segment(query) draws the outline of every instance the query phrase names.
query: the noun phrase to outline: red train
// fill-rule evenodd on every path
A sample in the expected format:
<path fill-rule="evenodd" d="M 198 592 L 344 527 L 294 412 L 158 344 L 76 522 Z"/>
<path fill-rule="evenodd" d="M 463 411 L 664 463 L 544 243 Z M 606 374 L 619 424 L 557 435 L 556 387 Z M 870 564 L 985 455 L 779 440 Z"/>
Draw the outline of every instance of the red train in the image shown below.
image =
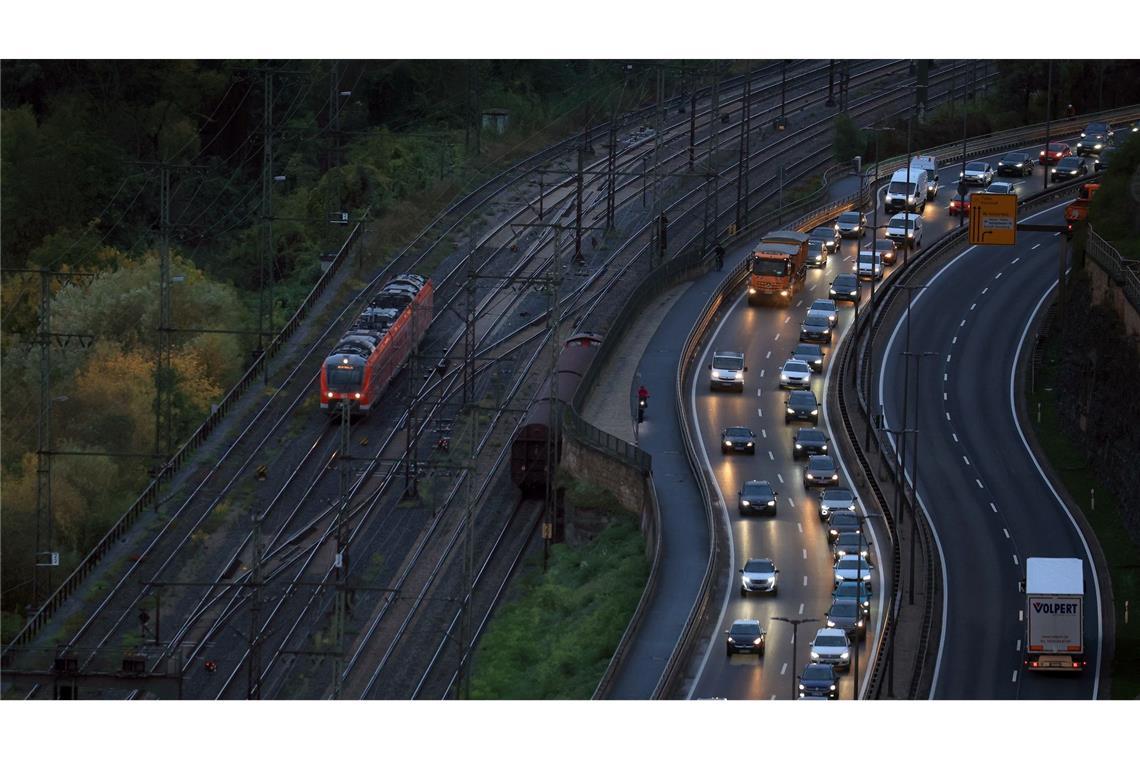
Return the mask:
<path fill-rule="evenodd" d="M 513 482 L 527 495 L 540 495 L 545 492 L 547 480 L 547 463 L 551 405 L 550 381 L 548 379 L 512 442 L 511 457 L 511 473 Z M 556 388 L 555 398 L 569 405 L 583 374 L 587 370 L 602 340 L 602 335 L 595 333 L 581 332 L 568 337 L 558 360 L 555 374 Z M 560 436 L 553 439 L 556 461 L 560 454 Z"/>
<path fill-rule="evenodd" d="M 395 277 L 373 296 L 368 305 L 349 329 L 340 339 L 322 365 L 320 376 L 320 408 L 330 412 L 339 412 L 343 404 L 348 404 L 350 413 L 356 415 L 368 412 L 427 331 L 432 320 L 433 306 L 433 287 L 431 281 L 414 274 L 402 274 Z"/>

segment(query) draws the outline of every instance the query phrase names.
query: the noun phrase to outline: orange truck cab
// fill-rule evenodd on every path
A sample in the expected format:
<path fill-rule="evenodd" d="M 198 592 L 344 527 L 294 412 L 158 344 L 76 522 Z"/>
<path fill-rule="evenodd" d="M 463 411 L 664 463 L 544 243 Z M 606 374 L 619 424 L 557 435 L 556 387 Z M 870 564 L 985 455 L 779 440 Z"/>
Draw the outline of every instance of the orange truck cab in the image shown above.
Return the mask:
<path fill-rule="evenodd" d="M 1083 183 L 1078 191 L 1078 197 L 1065 208 L 1065 217 L 1067 224 L 1067 233 L 1071 235 L 1075 224 L 1087 221 L 1089 205 L 1092 197 L 1100 187 L 1099 183 Z"/>
<path fill-rule="evenodd" d="M 768 300 L 790 305 L 792 296 L 804 286 L 809 235 L 796 231 L 782 230 L 766 234 L 753 252 L 750 262 L 750 274 L 748 288 L 748 303 L 752 305 Z"/>

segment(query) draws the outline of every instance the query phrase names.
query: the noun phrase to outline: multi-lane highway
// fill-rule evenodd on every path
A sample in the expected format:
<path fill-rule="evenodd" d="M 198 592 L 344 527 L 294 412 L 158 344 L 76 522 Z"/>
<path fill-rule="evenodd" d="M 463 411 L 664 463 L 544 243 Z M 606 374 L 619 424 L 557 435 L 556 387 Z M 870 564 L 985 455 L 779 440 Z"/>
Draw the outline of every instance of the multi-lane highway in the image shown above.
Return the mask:
<path fill-rule="evenodd" d="M 795 693 L 795 679 L 809 659 L 811 637 L 824 621 L 831 600 L 833 571 L 825 524 L 818 517 L 818 496 L 802 485 L 803 461 L 792 460 L 792 436 L 798 423 L 784 424 L 785 391 L 778 389 L 779 368 L 799 341 L 799 326 L 814 298 L 827 298 L 829 284 L 838 273 L 852 271 L 857 250 L 870 244 L 871 231 L 860 240 L 844 240 L 823 270 L 809 270 L 806 285 L 789 308 L 749 306 L 743 296 L 731 305 L 697 363 L 688 405 L 703 460 L 715 479 L 721 520 L 728 521 L 734 574 L 751 557 L 771 557 L 780 570 L 778 596 L 738 595 L 739 576 L 729 579 L 718 634 L 739 618 L 757 618 L 768 631 L 766 656 L 725 655 L 722 632 L 704 651 L 689 697 L 788 698 Z M 1028 553 L 1062 556 L 1085 556 L 1072 525 L 1042 525 L 1032 531 L 998 521 L 990 532 L 1007 542 L 1003 530 L 1010 530 L 1009 547 L 986 547 L 984 571 L 973 560 L 986 527 L 954 508 L 962 488 L 978 486 L 955 469 L 965 454 L 973 466 L 1002 467 L 1003 457 L 1020 457 L 1016 478 L 1003 477 L 1002 499 L 1016 505 L 1027 481 L 1033 480 L 1032 504 L 1051 497 L 1054 511 L 1061 510 L 1016 434 L 1010 411 L 1009 371 L 1019 338 L 1056 270 L 1056 247 L 1048 232 L 1023 237 L 1026 247 L 1041 244 L 1017 262 L 1028 269 L 1031 260 L 1038 279 L 1030 282 L 985 269 L 1018 257 L 992 252 L 974 257 L 988 263 L 968 270 L 945 288 L 954 297 L 989 287 L 988 323 L 975 325 L 970 342 L 970 378 L 964 378 L 950 403 L 958 404 L 958 419 L 972 414 L 979 421 L 1001 417 L 1006 436 L 998 455 L 986 424 L 975 424 L 967 441 L 972 451 L 937 449 L 936 432 L 924 433 L 922 454 L 927 472 L 940 469 L 945 456 L 953 459 L 937 479 L 923 475 L 922 495 L 926 504 L 938 503 L 958 527 L 953 536 L 955 569 L 947 579 L 948 597 L 975 610 L 958 619 L 952 607 L 944 623 L 952 639 L 939 654 L 943 678 L 951 655 L 963 659 L 998 646 L 1009 649 L 1000 656 L 995 648 L 984 664 L 956 659 L 953 688 L 937 688 L 935 697 L 1016 696 L 1024 686 L 1015 645 L 1023 633 L 1018 621 L 1020 564 Z M 880 623 L 884 587 L 878 543 L 888 540 L 881 516 L 870 514 L 867 521 L 872 547 L 874 596 L 867 640 L 858 648 L 860 681 L 867 672 Z M 966 313 L 951 320 L 953 301 L 925 310 L 930 340 L 912 341 L 911 350 L 950 353 L 970 324 Z M 922 214 L 925 229 L 919 254 L 961 222 L 946 212 L 958 180 L 958 164 L 940 168 L 942 189 Z M 744 351 L 748 367 L 743 394 L 709 391 L 707 366 L 716 350 Z M 768 480 L 779 492 L 777 516 L 739 516 L 736 491 L 748 479 Z M 885 369 L 887 426 L 900 427 L 902 341 L 895 341 Z M 924 409 L 923 425 L 931 426 L 936 412 L 925 405 L 943 403 L 942 369 L 927 361 L 918 394 Z M 722 453 L 721 430 L 734 424 L 750 427 L 756 434 L 756 456 Z M 1019 195 L 1041 188 L 1043 167 L 1038 166 L 1031 177 L 1012 180 Z M 824 373 L 813 378 L 812 389 L 822 402 L 830 375 L 830 347 Z M 852 323 L 853 308 L 841 305 L 836 341 L 842 340 Z M 792 626 L 774 617 L 820 619 L 800 625 L 793 666 Z M 878 238 L 891 215 L 882 206 L 881 191 L 876 194 Z M 1091 637 L 1098 628 L 1099 609 L 1090 603 L 1086 625 Z M 991 630 L 977 627 L 974 621 L 992 616 L 1010 618 Z M 854 697 L 853 674 L 841 678 L 840 698 Z M 1080 694 L 1067 688 L 1049 694 L 1090 697 L 1091 686 Z M 1047 531 L 1058 536 L 1052 543 L 1029 538 Z M 1040 515 L 1023 510 L 1019 521 L 1032 523 Z M 867 304 L 871 288 L 864 281 L 861 308 Z M 981 647 L 981 640 L 998 638 L 1009 642 Z M 998 283 L 1012 302 L 994 296 Z M 964 313 L 981 308 L 972 301 L 962 306 Z M 851 484 L 847 470 L 839 470 L 842 484 Z M 993 356 L 991 346 L 1001 346 L 1006 355 Z M 985 597 L 971 596 L 978 586 L 987 590 Z M 1028 545 L 1016 547 L 1019 529 Z M 982 281 L 997 274 L 994 287 Z M 957 446 L 949 431 L 945 439 Z"/>
<path fill-rule="evenodd" d="M 906 426 L 920 429 L 918 494 L 941 547 L 946 572 L 944 634 L 934 677 L 933 698 L 1096 698 L 1100 659 L 1101 617 L 1100 591 L 1087 544 L 1075 522 L 1033 458 L 1014 413 L 1016 357 L 1031 322 L 1056 284 L 1058 269 L 1057 232 L 1019 233 L 1017 246 L 971 247 L 936 272 L 923 291 L 914 294 L 910 318 L 900 321 L 891 335 L 877 386 L 889 428 L 902 428 L 905 332 L 910 331 L 910 351 L 934 353 L 930 361 L 911 360 L 910 399 L 916 399 Z M 1084 561 L 1086 598 L 1084 628 L 1089 669 L 1077 676 L 1026 674 L 1021 665 L 1024 649 L 1023 597 L 1018 588 L 1028 556 L 1077 557 Z M 1038 224 L 1063 224 L 1063 209 L 1059 205 L 1030 218 Z"/>

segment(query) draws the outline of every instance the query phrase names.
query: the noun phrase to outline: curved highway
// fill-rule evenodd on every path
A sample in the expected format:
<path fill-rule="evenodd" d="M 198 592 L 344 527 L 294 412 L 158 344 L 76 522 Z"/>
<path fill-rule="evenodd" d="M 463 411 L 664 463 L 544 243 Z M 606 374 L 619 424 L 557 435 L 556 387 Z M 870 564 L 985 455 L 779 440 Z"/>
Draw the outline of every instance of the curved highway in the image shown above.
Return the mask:
<path fill-rule="evenodd" d="M 828 298 L 829 284 L 838 273 L 853 271 L 856 250 L 870 245 L 870 231 L 860 240 L 843 240 L 823 270 L 808 270 L 806 285 L 789 309 L 771 306 L 749 307 L 743 295 L 729 307 L 696 365 L 688 411 L 692 416 L 699 455 L 717 483 L 719 518 L 729 522 L 733 571 L 722 606 L 720 623 L 701 661 L 689 698 L 786 699 L 795 693 L 795 680 L 809 660 L 811 638 L 825 620 L 832 593 L 832 565 L 825 525 L 818 516 L 818 497 L 802 485 L 803 462 L 791 459 L 792 437 L 799 423 L 784 424 L 784 391 L 778 388 L 779 368 L 799 341 L 799 325 L 813 299 Z M 874 565 L 872 613 L 866 640 L 859 647 L 859 678 L 864 684 L 880 625 L 884 579 L 878 544 L 889 539 L 880 515 L 867 515 Z M 940 167 L 941 190 L 923 211 L 923 243 L 916 256 L 961 222 L 946 211 L 957 184 L 958 164 Z M 709 390 L 708 367 L 714 350 L 744 351 L 748 368 L 743 394 Z M 738 618 L 758 618 L 768 633 L 765 657 L 724 653 L 724 631 Z M 780 570 L 778 595 L 739 596 L 739 569 L 751 557 L 770 557 Z M 776 516 L 740 516 L 736 508 L 737 493 L 743 481 L 753 479 L 768 480 L 779 493 Z M 749 426 L 756 434 L 756 456 L 722 453 L 720 431 L 734 425 Z M 997 386 L 992 379 L 976 382 L 987 402 L 1009 412 L 1009 376 Z M 967 532 L 952 539 L 961 556 L 945 559 L 967 574 L 973 573 L 970 557 L 975 541 Z M 978 637 L 950 614 L 946 625 L 965 652 L 978 649 Z M 1011 572 L 1007 590 L 1013 599 L 995 599 L 989 609 L 1012 611 L 1014 628 L 1021 603 Z M 1007 331 L 1024 329 L 1030 317 L 995 307 L 995 318 Z M 825 347 L 825 372 L 813 378 L 811 388 L 822 403 L 830 376 L 831 348 Z M 1012 180 L 1019 195 L 1034 192 L 1042 186 L 1042 166 L 1029 177 Z M 1019 634 L 1009 638 L 1009 667 L 998 668 L 1016 695 L 1021 679 L 1010 681 L 1017 654 L 1013 646 Z M 818 618 L 819 622 L 799 625 L 793 667 L 792 626 L 773 617 Z M 840 304 L 837 344 L 851 327 L 853 308 Z M 978 330 L 972 350 L 983 360 L 992 345 L 984 339 L 987 330 Z M 853 672 L 840 675 L 840 699 L 854 697 Z M 993 685 L 979 684 L 974 696 L 1006 696 L 1010 689 L 997 689 L 997 676 Z M 941 308 L 928 310 L 929 319 L 955 329 L 962 317 L 950 322 Z M 956 665 L 957 676 L 963 683 L 977 678 L 977 666 Z M 886 376 L 902 375 L 897 360 L 902 344 L 896 341 Z M 882 188 L 877 195 L 879 238 L 891 215 L 881 205 Z M 901 410 L 901 384 L 886 388 L 887 398 Z M 922 399 L 941 401 L 941 392 L 925 383 Z M 898 427 L 901 415 L 888 404 L 888 427 Z M 928 449 L 922 453 L 927 464 L 949 454 Z M 1041 265 L 1056 278 L 1055 248 L 1050 248 L 1052 266 Z M 937 691 L 936 697 L 968 696 L 964 691 Z M 934 342 L 917 341 L 910 350 L 930 350 Z M 871 287 L 863 282 L 861 309 L 866 306 Z M 841 462 L 840 484 L 853 484 Z M 998 466 L 999 459 L 983 452 L 977 455 Z M 1006 479 L 1008 491 L 1017 491 L 1018 481 Z M 973 273 L 962 282 L 979 282 L 980 273 Z M 964 589 L 955 574 L 946 583 Z M 834 439 L 826 418 L 821 426 Z M 1016 344 L 1007 349 L 1011 363 Z M 933 410 L 922 419 L 929 426 Z M 867 212 L 868 227 L 875 215 Z M 976 402 L 962 397 L 964 406 Z M 1042 297 L 1037 290 L 1032 306 Z M 894 274 L 888 267 L 885 281 Z"/>

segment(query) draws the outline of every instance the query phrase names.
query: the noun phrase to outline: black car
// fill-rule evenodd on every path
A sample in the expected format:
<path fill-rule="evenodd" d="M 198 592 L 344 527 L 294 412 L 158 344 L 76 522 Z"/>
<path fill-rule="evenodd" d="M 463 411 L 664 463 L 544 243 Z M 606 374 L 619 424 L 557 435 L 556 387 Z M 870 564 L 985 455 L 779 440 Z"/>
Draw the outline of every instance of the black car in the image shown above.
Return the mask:
<path fill-rule="evenodd" d="M 823 487 L 837 485 L 839 480 L 837 463 L 831 455 L 811 455 L 803 472 L 803 483 L 805 487 Z"/>
<path fill-rule="evenodd" d="M 1032 175 L 1034 163 L 1031 154 L 1024 152 L 1011 152 L 1006 154 L 998 161 L 997 168 L 998 175 L 1005 176 L 1027 176 Z"/>
<path fill-rule="evenodd" d="M 1081 134 L 1081 139 L 1076 143 L 1075 152 L 1077 156 L 1099 153 L 1111 144 L 1113 135 L 1112 131 L 1106 122 L 1090 122 Z"/>
<path fill-rule="evenodd" d="M 729 427 L 724 429 L 722 436 L 722 451 L 727 454 L 736 451 L 743 452 L 751 455 L 755 455 L 755 434 L 749 429 L 745 427 Z"/>
<path fill-rule="evenodd" d="M 799 690 L 800 697 L 825 697 L 829 699 L 838 699 L 838 677 L 832 665 L 828 664 L 808 664 L 800 677 Z"/>
<path fill-rule="evenodd" d="M 1052 179 L 1056 181 L 1063 181 L 1086 175 L 1088 174 L 1088 165 L 1084 159 L 1076 156 L 1070 156 L 1062 159 L 1050 170 Z"/>
<path fill-rule="evenodd" d="M 816 428 L 797 428 L 793 440 L 793 458 L 796 459 L 816 454 L 827 454 L 829 450 L 829 438 L 820 430 Z"/>
<path fill-rule="evenodd" d="M 832 326 L 830 321 L 827 317 L 815 316 L 810 316 L 805 318 L 801 324 L 800 335 L 800 340 L 803 341 L 826 343 L 830 344 L 832 341 Z"/>
<path fill-rule="evenodd" d="M 856 602 L 862 609 L 865 618 L 870 616 L 870 607 L 872 595 L 872 587 L 870 581 L 843 581 L 836 586 L 832 594 L 832 600 L 851 600 Z"/>
<path fill-rule="evenodd" d="M 847 555 L 858 555 L 870 562 L 870 547 L 866 538 L 857 532 L 844 531 L 839 534 L 837 539 L 832 546 L 833 562 L 838 560 Z"/>
<path fill-rule="evenodd" d="M 828 254 L 835 253 L 838 249 L 840 239 L 839 234 L 833 225 L 816 227 L 810 233 L 809 240 L 812 245 L 822 245 Z"/>
<path fill-rule="evenodd" d="M 866 224 L 866 217 L 862 212 L 855 211 L 841 213 L 837 219 L 836 226 L 839 235 L 843 238 L 862 238 Z"/>
<path fill-rule="evenodd" d="M 826 615 L 826 623 L 829 628 L 837 628 L 843 630 L 853 641 L 864 636 L 866 629 L 866 617 L 863 613 L 854 599 L 834 599 Z"/>
<path fill-rule="evenodd" d="M 766 634 L 759 621 L 754 619 L 737 619 L 726 633 L 726 655 L 731 655 L 736 652 L 756 653 L 759 657 L 764 655 Z"/>
<path fill-rule="evenodd" d="M 778 494 L 766 480 L 749 480 L 744 483 L 738 494 L 738 511 L 742 516 L 749 513 L 762 514 L 776 514 L 777 510 L 776 498 Z"/>
<path fill-rule="evenodd" d="M 822 349 L 819 345 L 808 343 L 799 343 L 795 349 L 790 354 L 792 358 L 806 362 L 811 368 L 813 372 L 822 372 L 824 357 Z"/>
<path fill-rule="evenodd" d="M 819 244 L 815 241 L 812 241 L 809 247 L 806 259 L 806 266 L 810 268 L 822 268 L 826 267 L 829 252 L 825 246 Z"/>
<path fill-rule="evenodd" d="M 785 422 L 796 420 L 803 420 L 815 423 L 819 417 L 819 405 L 814 393 L 809 390 L 798 390 L 789 392 L 785 405 Z"/>
<path fill-rule="evenodd" d="M 840 533 L 847 532 L 857 532 L 861 530 L 860 521 L 856 514 L 846 510 L 841 511 L 833 511 L 828 517 L 828 534 L 830 542 L 834 542 L 838 537 Z"/>
<path fill-rule="evenodd" d="M 855 273 L 844 273 L 837 276 L 830 286 L 830 298 L 834 301 L 845 301 L 857 303 L 861 294 L 861 286 Z"/>
<path fill-rule="evenodd" d="M 1103 150 L 1100 155 L 1094 159 L 1094 171 L 1098 172 L 1104 170 L 1108 169 L 1113 155 L 1117 152 L 1117 148 L 1113 147 L 1110 147 Z"/>

